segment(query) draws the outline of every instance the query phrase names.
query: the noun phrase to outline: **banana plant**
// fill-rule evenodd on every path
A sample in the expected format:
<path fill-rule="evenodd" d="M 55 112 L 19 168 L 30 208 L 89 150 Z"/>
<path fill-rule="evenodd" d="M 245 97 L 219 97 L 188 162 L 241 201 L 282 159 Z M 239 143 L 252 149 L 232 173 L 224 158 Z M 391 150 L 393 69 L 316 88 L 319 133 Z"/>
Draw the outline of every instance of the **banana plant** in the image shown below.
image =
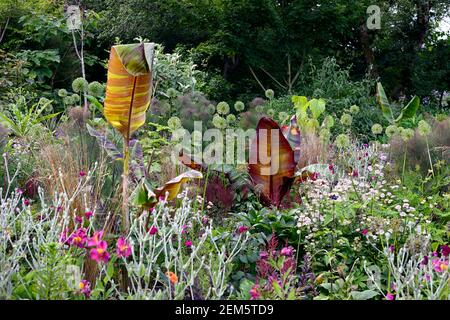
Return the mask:
<path fill-rule="evenodd" d="M 397 117 L 394 116 L 393 111 L 390 104 L 383 87 L 381 83 L 377 83 L 377 103 L 380 105 L 383 116 L 388 120 L 391 125 L 397 124 L 404 119 L 413 118 L 416 114 L 420 106 L 420 100 L 416 95 L 409 101 L 407 105 L 403 107 L 400 113 Z"/>
<path fill-rule="evenodd" d="M 256 137 L 252 140 L 250 148 L 250 163 L 248 166 L 248 174 L 250 178 L 248 181 L 247 186 L 259 193 L 261 202 L 265 205 L 279 206 L 284 197 L 289 191 L 294 181 L 303 181 L 309 176 L 309 172 L 303 172 L 299 175 L 295 173 L 296 166 L 300 157 L 300 149 L 301 137 L 295 115 L 291 120 L 290 125 L 281 127 L 272 119 L 265 117 L 261 118 L 256 129 Z M 192 169 L 198 170 L 206 172 L 213 170 L 220 171 L 221 165 L 213 166 L 196 162 L 188 155 L 182 152 L 179 158 L 180 162 Z M 236 185 L 237 180 L 235 175 L 230 170 L 227 175 L 230 185 Z"/>
<path fill-rule="evenodd" d="M 130 227 L 128 208 L 128 184 L 130 153 L 130 141 L 132 133 L 142 126 L 145 122 L 145 115 L 150 103 L 152 87 L 152 72 L 154 49 L 154 43 L 136 43 L 138 44 L 116 45 L 111 48 L 108 66 L 107 84 L 103 112 L 106 119 L 114 128 L 120 132 L 123 137 L 123 173 L 122 194 L 123 198 L 122 203 L 122 228 L 126 232 Z"/>

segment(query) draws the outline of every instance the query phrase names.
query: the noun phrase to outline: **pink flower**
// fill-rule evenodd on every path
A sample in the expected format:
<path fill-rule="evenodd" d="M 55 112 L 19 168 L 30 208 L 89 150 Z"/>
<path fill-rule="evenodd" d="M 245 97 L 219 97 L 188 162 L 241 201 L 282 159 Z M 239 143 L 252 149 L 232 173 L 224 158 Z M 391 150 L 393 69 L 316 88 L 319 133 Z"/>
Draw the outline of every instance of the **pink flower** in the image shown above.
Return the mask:
<path fill-rule="evenodd" d="M 79 216 L 75 216 L 75 219 L 76 223 L 80 223 L 80 225 L 83 221 L 83 217 Z"/>
<path fill-rule="evenodd" d="M 90 282 L 87 280 L 82 280 L 81 282 L 80 280 L 79 286 L 80 292 L 85 295 L 86 298 L 89 298 L 91 293 Z"/>
<path fill-rule="evenodd" d="M 122 237 L 121 237 L 117 240 L 116 251 L 118 256 L 121 257 L 127 258 L 131 255 L 132 251 L 132 248 L 128 241 Z"/>
<path fill-rule="evenodd" d="M 158 228 L 154 226 L 152 226 L 149 230 L 149 234 L 152 235 L 156 235 L 154 234 L 158 233 Z"/>
<path fill-rule="evenodd" d="M 209 221 L 209 218 L 205 216 L 202 218 L 202 224 L 206 225 Z"/>
<path fill-rule="evenodd" d="M 386 296 L 386 300 L 392 300 L 390 301 L 395 300 L 395 294 L 387 293 Z"/>
<path fill-rule="evenodd" d="M 30 200 L 26 199 L 24 201 L 24 205 L 27 206 L 31 205 L 30 204 Z"/>
<path fill-rule="evenodd" d="M 186 240 L 185 242 L 185 246 L 188 248 L 190 248 L 192 246 L 192 242 L 190 240 Z"/>
<path fill-rule="evenodd" d="M 363 229 L 361 232 L 363 236 L 364 234 L 364 236 L 368 234 L 368 229 Z"/>
<path fill-rule="evenodd" d="M 237 231 L 240 235 L 241 234 L 246 232 L 250 229 L 246 226 L 240 226 Z"/>
<path fill-rule="evenodd" d="M 83 177 L 86 176 L 86 172 L 82 170 L 79 172 L 79 177 Z"/>
<path fill-rule="evenodd" d="M 280 254 L 283 256 L 289 257 L 293 255 L 294 251 L 292 247 L 285 247 L 281 249 Z"/>
<path fill-rule="evenodd" d="M 393 245 L 392 244 L 389 248 L 389 250 L 391 253 L 395 252 L 395 246 Z"/>
<path fill-rule="evenodd" d="M 85 217 L 85 218 L 89 220 L 93 215 L 93 212 L 91 211 L 87 211 L 87 213 L 86 211 L 84 215 Z"/>
<path fill-rule="evenodd" d="M 103 234 L 103 230 L 99 230 L 101 231 L 96 231 L 92 237 L 88 239 L 88 245 L 89 247 L 98 246 L 102 239 Z"/>
<path fill-rule="evenodd" d="M 448 270 L 448 266 L 449 262 L 448 260 L 434 259 L 433 258 L 432 262 L 434 269 L 436 272 L 440 273 L 445 271 Z"/>
<path fill-rule="evenodd" d="M 73 234 L 71 234 L 67 241 L 68 244 L 72 246 L 75 246 L 80 248 L 84 248 L 86 244 L 87 238 L 86 229 L 82 228 L 78 228 Z"/>
<path fill-rule="evenodd" d="M 352 176 L 354 177 L 358 177 L 359 175 L 357 170 L 355 170 L 352 172 Z"/>
<path fill-rule="evenodd" d="M 110 258 L 110 254 L 107 251 L 107 245 L 106 241 L 100 241 L 96 248 L 90 250 L 90 257 L 91 259 L 96 261 L 97 262 L 102 262 L 106 263 L 108 262 Z"/>
<path fill-rule="evenodd" d="M 258 290 L 259 289 L 259 285 L 254 285 L 249 292 L 251 296 L 251 299 L 254 300 L 258 299 L 261 296 Z"/>
<path fill-rule="evenodd" d="M 67 244 L 66 243 L 68 240 L 68 230 L 67 228 L 63 230 L 60 235 L 59 242 L 63 244 Z"/>

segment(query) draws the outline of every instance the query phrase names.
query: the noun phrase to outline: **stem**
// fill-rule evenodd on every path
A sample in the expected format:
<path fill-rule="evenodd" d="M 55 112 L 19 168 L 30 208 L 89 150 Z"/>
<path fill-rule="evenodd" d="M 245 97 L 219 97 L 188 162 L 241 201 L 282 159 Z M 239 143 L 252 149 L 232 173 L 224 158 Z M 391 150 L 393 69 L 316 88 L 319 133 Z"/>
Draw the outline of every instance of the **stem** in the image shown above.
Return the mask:
<path fill-rule="evenodd" d="M 128 187 L 129 165 L 129 139 L 124 137 L 124 149 L 123 169 L 122 192 L 123 201 L 122 204 L 122 229 L 125 235 L 127 234 L 130 226 L 129 227 L 128 196 Z"/>
<path fill-rule="evenodd" d="M 128 201 L 128 189 L 129 167 L 129 160 L 130 156 L 129 147 L 131 128 L 131 122 L 133 106 L 136 85 L 137 81 L 137 77 L 134 77 L 133 87 L 131 95 L 131 99 L 130 104 L 128 116 L 128 127 L 126 133 L 124 137 L 124 148 L 123 170 L 122 193 L 122 230 L 125 235 L 128 234 L 130 226 L 129 218 Z"/>
<path fill-rule="evenodd" d="M 402 175 L 402 179 L 404 183 L 405 168 L 406 166 L 406 151 L 407 146 L 405 145 L 404 153 L 403 162 Z"/>
<path fill-rule="evenodd" d="M 430 152 L 428 137 L 426 136 L 425 138 L 427 147 L 427 151 L 429 160 L 430 166 L 432 173 L 433 177 L 435 176 L 434 173 L 433 165 Z"/>

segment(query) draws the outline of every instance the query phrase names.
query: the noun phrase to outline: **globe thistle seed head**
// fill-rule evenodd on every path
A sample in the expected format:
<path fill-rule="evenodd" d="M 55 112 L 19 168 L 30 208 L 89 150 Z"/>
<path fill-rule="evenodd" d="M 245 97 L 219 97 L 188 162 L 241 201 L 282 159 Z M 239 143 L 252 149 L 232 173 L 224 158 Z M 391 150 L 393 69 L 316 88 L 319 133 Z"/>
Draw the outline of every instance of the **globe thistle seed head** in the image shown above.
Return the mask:
<path fill-rule="evenodd" d="M 71 106 L 75 104 L 76 103 L 72 97 L 73 96 L 67 96 L 63 98 L 63 101 L 66 106 Z"/>
<path fill-rule="evenodd" d="M 181 128 L 182 124 L 180 118 L 174 116 L 169 119 L 167 123 L 168 127 L 172 130 L 175 130 Z"/>
<path fill-rule="evenodd" d="M 407 128 L 400 131 L 402 132 L 400 133 L 403 140 L 404 141 L 406 142 L 410 140 L 414 135 L 414 130 L 410 129 L 411 128 Z"/>
<path fill-rule="evenodd" d="M 418 126 L 418 130 L 420 134 L 420 135 L 424 136 L 428 136 L 429 135 L 431 131 L 431 126 L 424 120 L 420 120 Z"/>
<path fill-rule="evenodd" d="M 355 115 L 359 113 L 360 109 L 359 106 L 355 105 L 352 105 L 350 108 L 350 113 L 355 114 Z"/>
<path fill-rule="evenodd" d="M 57 95 L 58 93 L 58 96 L 63 98 L 67 96 L 68 94 L 67 90 L 65 89 L 59 89 Z"/>
<path fill-rule="evenodd" d="M 378 135 L 382 133 L 383 131 L 383 127 L 379 124 L 374 124 L 371 129 L 373 134 L 376 135 Z"/>
<path fill-rule="evenodd" d="M 213 104 L 209 104 L 207 108 L 207 110 L 208 114 L 213 115 L 214 115 L 216 111 L 216 107 Z"/>
<path fill-rule="evenodd" d="M 80 77 L 78 78 L 76 78 L 72 83 L 72 87 L 73 91 L 78 93 L 88 91 L 88 87 L 89 87 L 88 83 L 84 78 Z"/>
<path fill-rule="evenodd" d="M 104 93 L 104 86 L 100 83 L 96 81 L 92 82 L 91 82 L 88 87 L 88 93 L 93 96 L 98 97 L 102 96 Z"/>
<path fill-rule="evenodd" d="M 345 126 L 351 126 L 353 118 L 350 114 L 343 114 L 340 120 L 341 124 Z"/>
<path fill-rule="evenodd" d="M 333 116 L 329 115 L 325 118 L 324 123 L 325 121 L 325 127 L 329 129 L 331 129 L 334 125 L 334 120 Z"/>
<path fill-rule="evenodd" d="M 267 89 L 265 92 L 265 96 L 270 100 L 272 100 L 274 97 L 274 91 L 271 89 Z"/>
<path fill-rule="evenodd" d="M 264 106 L 262 105 L 257 105 L 255 108 L 256 112 L 261 114 L 262 113 L 264 112 Z"/>
<path fill-rule="evenodd" d="M 218 103 L 216 108 L 218 113 L 222 115 L 225 115 L 229 113 L 230 112 L 230 108 L 227 102 L 226 102 L 223 101 Z"/>
<path fill-rule="evenodd" d="M 319 135 L 320 141 L 324 144 L 326 144 L 329 140 L 331 136 L 331 134 L 329 130 L 325 128 L 323 128 L 322 130 L 321 128 Z"/>
<path fill-rule="evenodd" d="M 74 103 L 76 103 L 80 102 L 81 98 L 80 99 L 80 95 L 76 94 L 72 94 L 74 95 L 71 95 L 71 97 Z"/>
<path fill-rule="evenodd" d="M 269 109 L 268 111 L 267 109 L 267 115 L 271 118 L 273 118 L 275 114 L 275 111 L 273 109 Z"/>
<path fill-rule="evenodd" d="M 392 137 L 394 135 L 398 132 L 399 132 L 399 128 L 398 130 L 397 126 L 393 125 L 389 125 L 385 130 L 385 133 L 388 138 Z"/>
<path fill-rule="evenodd" d="M 236 116 L 233 114 L 229 114 L 228 116 L 227 114 L 226 120 L 229 125 L 231 125 L 235 123 L 236 121 Z"/>
<path fill-rule="evenodd" d="M 341 134 L 336 137 L 335 142 L 336 146 L 341 149 L 346 147 L 349 146 L 350 142 L 349 136 L 345 134 Z"/>
<path fill-rule="evenodd" d="M 236 101 L 236 103 L 234 105 L 234 109 L 238 112 L 242 112 L 245 108 L 245 106 L 243 102 L 241 101 Z"/>
<path fill-rule="evenodd" d="M 173 88 L 169 88 L 166 93 L 166 95 L 170 98 L 176 98 L 179 94 L 177 90 Z"/>
<path fill-rule="evenodd" d="M 214 116 L 212 121 L 214 126 L 219 129 L 225 129 L 227 126 L 227 120 L 224 118 L 218 115 Z"/>

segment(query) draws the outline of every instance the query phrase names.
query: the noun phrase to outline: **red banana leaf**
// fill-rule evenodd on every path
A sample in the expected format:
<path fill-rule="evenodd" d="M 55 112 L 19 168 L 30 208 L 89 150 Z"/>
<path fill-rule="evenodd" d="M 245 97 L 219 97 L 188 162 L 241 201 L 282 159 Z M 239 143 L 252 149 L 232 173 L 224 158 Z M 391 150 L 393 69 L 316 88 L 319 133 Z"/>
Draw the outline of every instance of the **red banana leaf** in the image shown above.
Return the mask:
<path fill-rule="evenodd" d="M 277 123 L 273 120 L 264 116 L 259 122 L 256 131 L 256 136 L 252 142 L 250 149 L 249 174 L 253 182 L 261 192 L 261 199 L 264 203 L 279 206 L 283 198 L 289 190 L 294 180 L 296 165 L 294 151 L 285 137 Z"/>

